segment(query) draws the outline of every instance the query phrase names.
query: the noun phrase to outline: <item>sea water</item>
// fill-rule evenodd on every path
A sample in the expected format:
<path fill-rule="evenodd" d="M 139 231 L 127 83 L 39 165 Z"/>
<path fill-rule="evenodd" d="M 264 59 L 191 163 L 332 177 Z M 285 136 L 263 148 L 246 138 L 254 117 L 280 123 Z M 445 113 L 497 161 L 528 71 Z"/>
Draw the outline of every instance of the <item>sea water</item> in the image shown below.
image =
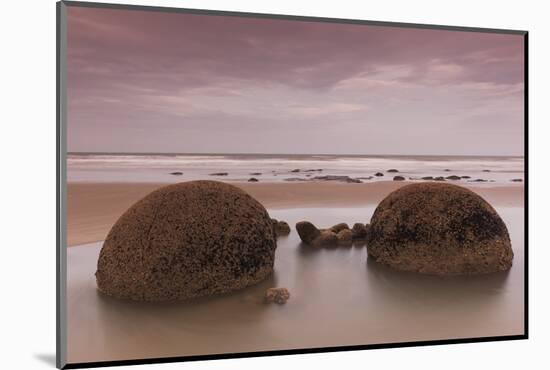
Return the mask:
<path fill-rule="evenodd" d="M 252 177 L 262 181 L 270 182 L 311 180 L 318 176 L 334 175 L 356 178 L 364 182 L 380 181 L 391 179 L 397 174 L 406 178 L 417 179 L 427 176 L 471 176 L 458 181 L 465 182 L 481 179 L 492 185 L 505 184 L 519 184 L 514 179 L 524 180 L 524 157 L 428 156 L 397 156 L 307 155 L 228 154 L 122 154 L 74 153 L 68 155 L 68 182 L 152 182 L 167 183 L 203 179 L 214 179 L 236 182 L 248 181 Z M 388 173 L 388 169 L 396 169 L 400 173 Z M 215 173 L 228 173 L 223 176 L 211 175 Z M 381 177 L 374 176 L 376 172 L 384 173 Z M 174 175 L 175 171 L 182 173 Z"/>

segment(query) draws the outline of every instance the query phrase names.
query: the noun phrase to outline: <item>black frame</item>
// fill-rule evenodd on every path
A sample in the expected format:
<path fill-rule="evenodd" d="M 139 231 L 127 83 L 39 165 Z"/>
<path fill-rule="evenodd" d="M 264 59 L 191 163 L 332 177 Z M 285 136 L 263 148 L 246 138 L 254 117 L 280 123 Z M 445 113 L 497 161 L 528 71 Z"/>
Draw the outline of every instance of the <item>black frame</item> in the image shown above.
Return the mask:
<path fill-rule="evenodd" d="M 529 338 L 529 283 L 529 254 L 528 235 L 529 231 L 528 214 L 529 173 L 528 120 L 529 61 L 528 50 L 528 31 L 520 30 L 498 29 L 441 25 L 360 20 L 304 16 L 227 11 L 106 3 L 73 1 L 63 0 L 56 3 L 56 57 L 56 116 L 57 130 L 56 153 L 56 172 L 57 176 L 56 197 L 57 204 L 56 215 L 56 290 L 57 294 L 56 321 L 56 364 L 59 369 L 94 368 L 98 367 L 149 364 L 225 359 L 333 352 L 440 345 L 520 340 Z M 66 259 L 63 250 L 66 246 L 64 236 L 65 229 L 64 220 L 65 211 L 64 207 L 66 194 L 64 190 L 64 164 L 66 160 L 65 135 L 65 114 L 63 110 L 66 106 L 63 78 L 64 55 L 62 47 L 66 30 L 62 24 L 62 15 L 63 7 L 78 7 L 101 8 L 208 15 L 278 19 L 317 22 L 336 23 L 444 30 L 522 35 L 524 39 L 524 221 L 525 228 L 524 239 L 525 264 L 524 269 L 524 334 L 517 335 L 451 339 L 344 346 L 248 352 L 140 359 L 75 363 L 65 363 L 64 353 L 66 337 L 64 331 L 66 323 L 65 311 L 61 308 L 65 305 L 66 277 L 65 273 Z"/>

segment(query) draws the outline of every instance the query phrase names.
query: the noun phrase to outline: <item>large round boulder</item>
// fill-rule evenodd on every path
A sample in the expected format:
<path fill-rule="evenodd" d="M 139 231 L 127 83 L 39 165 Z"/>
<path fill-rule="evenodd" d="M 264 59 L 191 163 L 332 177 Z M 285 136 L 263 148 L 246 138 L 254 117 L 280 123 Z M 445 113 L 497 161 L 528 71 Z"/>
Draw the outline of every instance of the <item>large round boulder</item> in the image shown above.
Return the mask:
<path fill-rule="evenodd" d="M 477 194 L 465 188 L 450 184 L 429 182 L 407 185 L 389 194 L 378 206 L 373 214 L 367 239 L 368 257 L 396 269 L 433 274 L 464 274 L 487 273 L 506 270 L 511 267 L 513 256 L 509 235 L 506 226 L 493 207 Z"/>
<path fill-rule="evenodd" d="M 276 244 L 271 220 L 265 208 L 247 193 L 232 185 L 214 181 L 190 181 L 167 186 L 154 191 L 136 203 L 122 215 L 109 232 L 99 256 L 96 275 L 97 285 L 100 291 L 117 298 L 148 301 L 178 300 L 233 291 L 259 282 L 272 273 Z"/>

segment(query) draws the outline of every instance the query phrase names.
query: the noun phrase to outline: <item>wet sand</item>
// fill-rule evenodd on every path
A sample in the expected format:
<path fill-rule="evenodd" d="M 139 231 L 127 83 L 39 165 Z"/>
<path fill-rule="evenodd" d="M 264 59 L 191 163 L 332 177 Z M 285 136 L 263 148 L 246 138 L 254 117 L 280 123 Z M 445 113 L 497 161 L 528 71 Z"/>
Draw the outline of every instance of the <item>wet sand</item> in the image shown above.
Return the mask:
<path fill-rule="evenodd" d="M 94 274 L 101 242 L 68 248 L 68 362 L 100 361 L 237 352 L 242 352 L 458 338 L 466 338 L 522 334 L 524 309 L 524 237 L 523 208 L 514 204 L 518 199 L 493 204 L 504 220 L 509 230 L 515 255 L 513 267 L 505 273 L 476 276 L 435 277 L 393 271 L 367 260 L 365 246 L 315 250 L 301 244 L 294 229 L 289 236 L 278 239 L 274 275 L 259 284 L 231 294 L 171 304 L 158 304 L 121 301 L 104 296 L 96 290 Z M 295 209 L 269 207 L 270 216 L 293 223 L 306 218 L 323 227 L 342 220 L 349 223 L 369 221 L 375 204 L 365 205 L 317 207 L 312 206 Z M 286 305 L 264 304 L 263 299 L 264 289 L 275 286 L 289 288 L 291 297 Z M 139 192 L 126 195 L 127 202 Z M 123 206 L 109 208 L 113 213 Z"/>
<path fill-rule="evenodd" d="M 71 246 L 103 240 L 118 217 L 135 202 L 157 188 L 166 185 L 158 183 L 68 183 L 68 207 L 67 211 L 68 221 L 68 245 Z M 354 184 L 327 182 L 285 183 L 232 183 L 248 192 L 268 208 L 275 209 L 302 207 L 357 207 L 373 204 L 377 204 L 390 192 L 411 182 L 398 182 L 388 181 L 384 182 Z M 523 207 L 523 185 L 498 186 L 472 184 L 467 186 L 494 205 Z M 361 222 L 368 222 L 366 218 Z"/>

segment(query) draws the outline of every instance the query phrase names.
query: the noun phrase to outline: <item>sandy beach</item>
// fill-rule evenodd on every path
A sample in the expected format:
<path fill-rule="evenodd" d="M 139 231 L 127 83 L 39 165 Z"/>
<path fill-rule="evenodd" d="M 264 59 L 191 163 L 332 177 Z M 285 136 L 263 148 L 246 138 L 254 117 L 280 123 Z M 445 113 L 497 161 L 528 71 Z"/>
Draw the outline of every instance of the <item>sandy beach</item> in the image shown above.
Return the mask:
<path fill-rule="evenodd" d="M 164 185 L 160 183 L 68 183 L 68 245 L 71 246 L 103 240 L 114 223 L 122 213 L 134 203 L 152 191 Z M 247 192 L 257 199 L 267 208 L 274 209 L 304 207 L 334 206 L 345 207 L 356 207 L 372 204 L 378 204 L 386 195 L 409 182 L 398 182 L 389 181 L 372 183 L 352 184 L 325 182 L 289 183 L 232 183 Z M 485 185 L 477 186 L 473 185 L 468 187 L 494 205 L 522 207 L 524 198 L 523 186 L 489 186 Z"/>

